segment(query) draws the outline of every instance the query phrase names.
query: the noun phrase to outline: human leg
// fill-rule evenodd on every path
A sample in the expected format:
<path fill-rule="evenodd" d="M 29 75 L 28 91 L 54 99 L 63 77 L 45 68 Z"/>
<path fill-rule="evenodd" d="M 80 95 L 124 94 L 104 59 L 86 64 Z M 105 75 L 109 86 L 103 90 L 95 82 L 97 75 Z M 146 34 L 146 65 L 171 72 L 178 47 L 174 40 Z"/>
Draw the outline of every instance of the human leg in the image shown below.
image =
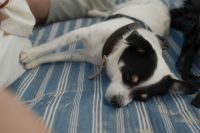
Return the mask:
<path fill-rule="evenodd" d="M 0 132 L 3 133 L 47 133 L 47 131 L 42 125 L 38 118 L 31 112 L 27 109 L 27 107 L 16 100 L 15 97 L 8 92 L 4 90 L 1 90 L 0 93 L 0 108 L 1 106 L 0 113 Z"/>
<path fill-rule="evenodd" d="M 27 0 L 27 2 L 35 18 L 37 23 L 45 23 L 46 19 L 47 20 L 49 12 L 50 4 L 50 0 Z"/>

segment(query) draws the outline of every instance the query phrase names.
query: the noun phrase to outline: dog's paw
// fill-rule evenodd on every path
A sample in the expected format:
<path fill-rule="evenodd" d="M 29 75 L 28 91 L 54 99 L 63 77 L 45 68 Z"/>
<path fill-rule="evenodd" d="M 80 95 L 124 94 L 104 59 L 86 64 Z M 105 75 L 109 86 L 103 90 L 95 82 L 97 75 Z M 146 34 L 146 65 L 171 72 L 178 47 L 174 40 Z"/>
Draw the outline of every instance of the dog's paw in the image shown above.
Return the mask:
<path fill-rule="evenodd" d="M 32 60 L 31 62 L 27 63 L 24 64 L 24 68 L 27 69 L 31 69 L 37 67 L 39 64 L 37 60 Z"/>
<path fill-rule="evenodd" d="M 19 56 L 20 60 L 20 62 L 23 63 L 28 63 L 37 58 L 38 56 L 39 58 L 39 52 L 36 52 L 38 51 L 33 48 L 30 49 L 22 50 L 20 54 L 20 58 Z"/>

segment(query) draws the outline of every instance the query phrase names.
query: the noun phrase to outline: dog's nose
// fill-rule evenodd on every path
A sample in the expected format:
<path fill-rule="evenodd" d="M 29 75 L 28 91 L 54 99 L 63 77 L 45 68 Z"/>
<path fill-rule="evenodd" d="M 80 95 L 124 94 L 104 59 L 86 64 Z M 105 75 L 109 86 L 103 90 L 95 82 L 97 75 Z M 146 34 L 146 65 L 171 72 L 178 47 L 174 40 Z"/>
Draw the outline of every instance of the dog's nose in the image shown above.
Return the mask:
<path fill-rule="evenodd" d="M 122 102 L 120 97 L 119 96 L 115 96 L 111 99 L 110 104 L 113 105 L 115 107 L 120 108 L 122 106 L 121 103 Z"/>

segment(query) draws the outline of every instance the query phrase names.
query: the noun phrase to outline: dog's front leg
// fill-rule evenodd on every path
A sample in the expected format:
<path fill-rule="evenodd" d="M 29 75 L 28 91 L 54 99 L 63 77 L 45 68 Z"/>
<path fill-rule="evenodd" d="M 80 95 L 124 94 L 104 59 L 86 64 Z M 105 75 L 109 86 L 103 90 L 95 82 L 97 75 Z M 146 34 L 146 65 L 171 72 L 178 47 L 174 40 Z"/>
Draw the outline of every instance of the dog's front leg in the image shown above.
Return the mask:
<path fill-rule="evenodd" d="M 56 62 L 67 61 L 75 61 L 80 62 L 85 61 L 95 64 L 95 63 L 98 64 L 92 60 L 95 60 L 91 58 L 94 58 L 89 56 L 91 55 L 89 55 L 87 50 L 83 49 L 78 49 L 80 50 L 69 51 L 58 53 L 54 53 L 47 55 L 45 55 L 33 60 L 30 62 L 24 64 L 24 67 L 27 69 L 31 69 L 39 65 L 46 63 Z"/>
<path fill-rule="evenodd" d="M 20 53 L 20 61 L 23 63 L 28 63 L 35 59 L 48 54 L 54 51 L 59 48 L 69 45 L 74 44 L 74 42 L 78 41 L 83 40 L 86 38 L 88 38 L 90 32 L 89 28 L 82 28 L 75 30 L 68 33 L 50 42 L 43 44 L 39 46 L 24 50 Z"/>

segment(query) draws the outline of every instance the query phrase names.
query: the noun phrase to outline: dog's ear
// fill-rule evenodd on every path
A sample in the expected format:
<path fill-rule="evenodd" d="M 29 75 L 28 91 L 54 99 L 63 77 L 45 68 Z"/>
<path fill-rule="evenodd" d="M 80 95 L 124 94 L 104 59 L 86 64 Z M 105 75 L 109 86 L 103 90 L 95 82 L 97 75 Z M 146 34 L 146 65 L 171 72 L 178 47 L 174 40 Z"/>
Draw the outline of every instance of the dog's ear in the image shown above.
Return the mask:
<path fill-rule="evenodd" d="M 135 53 L 135 52 L 139 54 L 146 54 L 146 55 L 151 53 L 152 49 L 153 49 L 150 43 L 141 36 L 137 31 L 133 31 L 126 39 L 126 41 L 129 46 L 129 50 Z"/>
<path fill-rule="evenodd" d="M 174 79 L 170 76 L 165 76 L 161 81 L 155 84 L 145 87 L 141 87 L 136 89 L 132 91 L 131 96 L 132 96 L 134 100 L 142 101 L 146 101 L 150 98 L 154 96 L 158 96 L 166 94 L 168 90 L 169 90 L 176 93 L 183 94 L 192 94 L 196 92 L 197 92 L 197 88 L 195 87 L 191 84 L 185 81 L 182 81 Z"/>
<path fill-rule="evenodd" d="M 172 84 L 171 91 L 176 93 L 185 94 L 193 94 L 197 92 L 197 87 L 196 87 L 192 84 L 186 81 L 176 80 L 178 79 L 172 79 L 173 84 L 172 82 Z"/>

